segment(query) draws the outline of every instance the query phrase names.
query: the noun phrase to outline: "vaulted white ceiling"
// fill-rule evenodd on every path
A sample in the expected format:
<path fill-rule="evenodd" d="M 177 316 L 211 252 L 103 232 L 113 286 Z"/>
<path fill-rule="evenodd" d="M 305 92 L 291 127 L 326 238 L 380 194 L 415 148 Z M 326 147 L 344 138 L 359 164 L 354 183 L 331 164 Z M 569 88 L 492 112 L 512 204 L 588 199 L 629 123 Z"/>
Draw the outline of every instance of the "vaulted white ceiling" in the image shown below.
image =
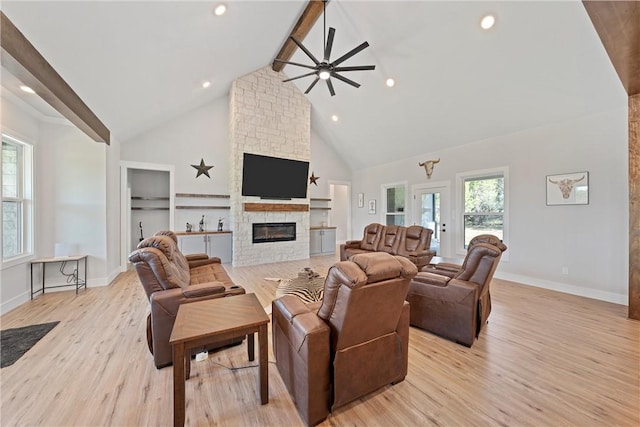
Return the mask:
<path fill-rule="evenodd" d="M 357 89 L 334 79 L 336 96 L 331 97 L 325 85 L 318 83 L 308 95 L 312 105 L 312 127 L 340 153 L 351 167 L 356 169 L 604 111 L 625 106 L 627 96 L 580 1 L 513 1 L 495 2 L 473 1 L 358 1 L 332 0 L 327 7 L 327 25 L 337 28 L 332 60 L 366 40 L 371 46 L 341 65 L 376 65 L 376 70 L 343 74 L 363 85 Z M 134 140 L 136 135 L 201 105 L 227 95 L 233 79 L 270 64 L 304 8 L 307 1 L 227 1 L 227 14 L 217 18 L 212 11 L 217 2 L 161 1 L 2 1 L 1 8 L 120 141 Z M 317 57 L 323 56 L 322 16 L 303 43 Z M 496 15 L 497 23 L 490 31 L 480 30 L 479 21 L 486 12 Z M 289 65 L 283 71 L 291 77 L 306 73 L 306 69 Z M 310 59 L 298 50 L 291 61 L 311 64 Z M 293 82 L 304 92 L 313 79 L 309 77 Z M 397 80 L 394 88 L 385 87 L 387 76 Z M 201 82 L 211 80 L 211 88 L 202 89 Z M 334 114 L 340 118 L 336 123 L 330 119 Z M 3 87 L 12 84 L 3 77 Z"/>

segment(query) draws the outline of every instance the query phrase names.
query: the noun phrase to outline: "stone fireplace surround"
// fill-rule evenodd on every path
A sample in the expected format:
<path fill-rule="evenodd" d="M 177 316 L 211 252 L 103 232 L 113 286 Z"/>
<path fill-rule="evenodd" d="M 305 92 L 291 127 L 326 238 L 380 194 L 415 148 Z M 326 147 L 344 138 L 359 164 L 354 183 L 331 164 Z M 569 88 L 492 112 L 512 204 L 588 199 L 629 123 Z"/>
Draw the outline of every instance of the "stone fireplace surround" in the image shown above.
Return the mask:
<path fill-rule="evenodd" d="M 233 226 L 233 266 L 243 266 L 299 259 L 307 259 L 309 255 L 309 239 L 310 217 L 308 207 L 309 199 L 297 199 L 290 201 L 276 201 L 262 200 L 257 197 L 245 197 L 241 195 L 243 163 L 243 153 L 247 152 L 304 161 L 310 161 L 311 126 L 310 121 L 310 103 L 294 84 L 281 82 L 287 77 L 268 66 L 233 81 L 229 97 L 229 131 L 231 148 L 230 153 L 230 219 Z M 252 243 L 253 223 L 282 223 L 295 222 L 295 240 L 260 243 Z"/>

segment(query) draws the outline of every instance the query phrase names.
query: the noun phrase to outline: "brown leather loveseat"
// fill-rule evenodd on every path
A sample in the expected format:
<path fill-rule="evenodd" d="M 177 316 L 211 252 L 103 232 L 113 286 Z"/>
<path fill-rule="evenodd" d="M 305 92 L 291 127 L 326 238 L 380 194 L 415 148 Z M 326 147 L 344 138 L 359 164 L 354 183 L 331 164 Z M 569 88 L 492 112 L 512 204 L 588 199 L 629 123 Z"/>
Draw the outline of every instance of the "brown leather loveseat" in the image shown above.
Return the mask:
<path fill-rule="evenodd" d="M 465 261 L 452 276 L 440 274 L 433 267 L 426 267 L 414 277 L 411 282 L 407 298 L 411 305 L 411 325 L 431 332 L 453 341 L 471 347 L 491 313 L 490 284 L 503 252 L 508 248 L 495 237 L 492 244 L 478 241 L 469 246 Z M 455 266 L 450 264 L 451 269 Z"/>
<path fill-rule="evenodd" d="M 410 280 L 417 272 L 416 266 L 403 257 L 374 252 L 354 255 L 350 261 L 338 262 L 329 269 L 324 286 L 324 300 L 316 303 L 306 304 L 293 295 L 286 295 L 272 302 L 273 317 L 272 342 L 278 370 L 295 403 L 301 418 L 309 425 L 314 425 L 325 419 L 330 411 L 355 400 L 386 385 L 398 383 L 406 377 L 408 364 L 409 304 L 405 301 Z"/>
<path fill-rule="evenodd" d="M 210 258 L 205 254 L 190 255 L 186 258 L 178 248 L 176 235 L 170 231 L 163 231 L 140 242 L 137 248 L 129 255 L 129 259 L 133 264 L 151 305 L 151 312 L 147 318 L 147 338 L 149 349 L 153 355 L 155 366 L 161 368 L 172 364 L 172 351 L 169 340 L 178 309 L 181 304 L 246 293 L 243 288 L 234 284 L 222 266 L 219 258 Z M 217 343 L 208 348 L 212 349 L 242 342 L 242 338 Z"/>
<path fill-rule="evenodd" d="M 340 246 L 340 259 L 343 261 L 347 260 L 353 255 L 361 253 L 374 252 L 386 252 L 392 255 L 397 255 L 405 257 L 411 261 L 417 266 L 418 270 L 427 265 L 435 255 L 435 252 L 430 250 L 431 238 L 434 231 L 417 225 L 407 227 L 395 225 L 384 225 L 377 223 L 373 223 L 365 226 L 363 239 L 359 240 L 350 240 Z"/>

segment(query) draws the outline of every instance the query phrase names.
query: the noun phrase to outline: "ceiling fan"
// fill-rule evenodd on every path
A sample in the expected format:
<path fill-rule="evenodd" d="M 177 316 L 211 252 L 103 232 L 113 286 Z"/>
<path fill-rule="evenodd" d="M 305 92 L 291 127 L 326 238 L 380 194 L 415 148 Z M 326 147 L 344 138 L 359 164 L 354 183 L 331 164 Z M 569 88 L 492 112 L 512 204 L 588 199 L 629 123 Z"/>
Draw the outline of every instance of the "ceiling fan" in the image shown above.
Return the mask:
<path fill-rule="evenodd" d="M 326 0 L 323 0 L 323 10 L 324 32 L 323 45 L 325 41 L 323 61 L 319 61 L 303 44 L 292 35 L 289 38 L 313 61 L 314 65 L 309 65 L 277 59 L 274 61 L 302 67 L 313 70 L 312 72 L 284 80 L 282 82 L 287 82 L 301 78 L 314 75 L 316 76 L 304 93 L 308 94 L 318 81 L 325 80 L 331 96 L 335 95 L 334 88 L 330 77 L 333 77 L 357 88 L 360 87 L 360 84 L 339 74 L 341 72 L 371 70 L 375 70 L 375 65 L 357 66 L 346 66 L 340 67 L 339 65 L 345 61 L 369 46 L 366 41 L 337 59 L 330 62 L 330 57 L 336 28 L 330 27 L 328 37 L 326 33 Z"/>

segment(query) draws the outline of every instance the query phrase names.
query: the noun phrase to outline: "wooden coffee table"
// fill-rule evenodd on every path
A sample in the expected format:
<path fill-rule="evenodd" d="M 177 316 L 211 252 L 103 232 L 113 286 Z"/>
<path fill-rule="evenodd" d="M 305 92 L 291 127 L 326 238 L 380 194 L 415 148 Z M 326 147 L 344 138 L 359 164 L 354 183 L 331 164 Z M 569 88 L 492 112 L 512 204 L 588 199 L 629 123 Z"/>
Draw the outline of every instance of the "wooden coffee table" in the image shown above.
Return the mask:
<path fill-rule="evenodd" d="M 255 295 L 254 293 L 183 304 L 179 308 L 170 339 L 173 348 L 174 398 L 174 426 L 183 426 L 185 421 L 185 380 L 189 378 L 191 361 L 190 350 L 194 348 L 200 348 L 215 342 L 247 335 L 248 355 L 249 361 L 254 360 L 254 333 L 258 331 L 259 349 L 259 380 L 261 404 L 268 404 L 268 356 L 267 325 L 270 320 Z"/>

